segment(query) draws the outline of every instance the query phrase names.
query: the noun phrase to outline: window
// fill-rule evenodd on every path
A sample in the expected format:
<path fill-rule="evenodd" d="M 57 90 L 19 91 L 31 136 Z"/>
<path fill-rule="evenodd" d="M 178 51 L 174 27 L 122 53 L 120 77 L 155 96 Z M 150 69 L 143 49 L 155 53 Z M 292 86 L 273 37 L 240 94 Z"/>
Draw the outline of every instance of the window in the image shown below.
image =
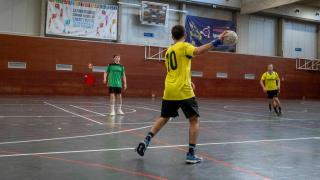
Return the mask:
<path fill-rule="evenodd" d="M 255 74 L 245 74 L 244 77 L 245 79 L 254 80 L 255 78 Z"/>
<path fill-rule="evenodd" d="M 72 71 L 72 65 L 64 64 L 56 64 L 56 70 L 59 71 Z"/>
<path fill-rule="evenodd" d="M 203 72 L 199 71 L 192 71 L 191 74 L 192 72 L 192 77 L 203 77 Z"/>
<path fill-rule="evenodd" d="M 104 66 L 93 66 L 93 67 L 92 71 L 95 72 L 105 72 L 106 67 Z"/>
<path fill-rule="evenodd" d="M 11 69 L 26 69 L 27 64 L 25 63 L 27 62 L 8 62 L 8 68 Z"/>
<path fill-rule="evenodd" d="M 216 75 L 217 78 L 228 78 L 228 73 L 221 72 L 217 72 Z"/>

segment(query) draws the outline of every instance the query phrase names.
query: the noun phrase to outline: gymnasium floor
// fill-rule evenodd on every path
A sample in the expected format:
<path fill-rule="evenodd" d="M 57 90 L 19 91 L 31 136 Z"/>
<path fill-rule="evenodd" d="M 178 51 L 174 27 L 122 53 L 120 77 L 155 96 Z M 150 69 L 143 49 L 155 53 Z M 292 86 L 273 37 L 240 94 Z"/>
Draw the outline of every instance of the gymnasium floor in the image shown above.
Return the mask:
<path fill-rule="evenodd" d="M 112 118 L 108 116 L 108 104 L 103 97 L 51 97 L 29 96 L 0 96 L 0 179 L 30 180 L 41 179 L 52 180 L 74 180 L 143 179 L 200 180 L 205 179 L 216 180 L 243 179 L 247 180 L 262 179 L 314 180 L 320 178 L 320 101 L 313 101 L 283 100 L 284 115 L 280 118 L 268 112 L 265 99 L 249 100 L 225 99 L 199 99 L 201 118 L 201 129 L 198 148 L 198 154 L 204 157 L 204 163 L 193 165 L 184 164 L 186 147 L 188 136 L 188 123 L 181 112 L 179 118 L 173 119 L 154 139 L 144 158 L 139 157 L 133 149 L 144 137 L 155 118 L 159 116 L 161 99 L 140 99 L 126 98 L 124 104 L 125 116 Z"/>

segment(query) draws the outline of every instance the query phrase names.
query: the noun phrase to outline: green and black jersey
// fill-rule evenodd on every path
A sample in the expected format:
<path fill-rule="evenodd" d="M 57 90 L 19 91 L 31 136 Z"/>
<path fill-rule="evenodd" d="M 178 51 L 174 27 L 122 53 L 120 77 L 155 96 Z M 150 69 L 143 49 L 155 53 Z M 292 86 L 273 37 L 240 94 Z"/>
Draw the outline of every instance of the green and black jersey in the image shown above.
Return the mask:
<path fill-rule="evenodd" d="M 110 64 L 106 67 L 106 73 L 108 73 L 108 86 L 111 87 L 118 87 L 122 88 L 122 79 L 125 73 L 125 69 L 123 65 L 118 64 L 114 63 Z"/>

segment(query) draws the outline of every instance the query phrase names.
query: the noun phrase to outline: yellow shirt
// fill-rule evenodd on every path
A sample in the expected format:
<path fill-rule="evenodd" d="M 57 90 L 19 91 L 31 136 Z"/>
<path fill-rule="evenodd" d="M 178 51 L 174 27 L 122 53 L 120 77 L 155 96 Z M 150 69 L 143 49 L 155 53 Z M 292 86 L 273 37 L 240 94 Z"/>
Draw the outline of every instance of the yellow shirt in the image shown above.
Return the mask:
<path fill-rule="evenodd" d="M 278 76 L 277 72 L 273 71 L 271 74 L 268 72 L 266 72 L 262 75 L 261 80 L 264 81 L 265 87 L 267 90 L 268 91 L 276 90 L 278 89 L 277 82 L 281 81 L 280 80 L 279 76 Z"/>
<path fill-rule="evenodd" d="M 167 74 L 165 82 L 165 87 L 163 99 L 166 100 L 183 100 L 191 98 L 195 96 L 191 84 L 191 59 L 194 55 L 195 47 L 189 43 L 183 42 L 178 42 L 175 44 L 170 46 L 167 51 L 165 55 L 165 63 L 167 71 Z"/>

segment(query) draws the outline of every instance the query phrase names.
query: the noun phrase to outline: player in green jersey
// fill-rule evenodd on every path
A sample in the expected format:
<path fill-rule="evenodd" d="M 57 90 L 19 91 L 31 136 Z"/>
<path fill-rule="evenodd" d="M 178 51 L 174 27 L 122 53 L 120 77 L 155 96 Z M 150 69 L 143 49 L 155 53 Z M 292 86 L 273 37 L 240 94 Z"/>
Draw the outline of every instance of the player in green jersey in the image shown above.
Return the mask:
<path fill-rule="evenodd" d="M 120 55 L 114 55 L 113 59 L 113 63 L 109 64 L 106 68 L 104 75 L 104 79 L 103 81 L 105 85 L 106 83 L 109 89 L 110 99 L 110 115 L 113 116 L 117 114 L 122 115 L 124 114 L 122 110 L 122 97 L 121 92 L 122 94 L 122 89 L 126 91 L 127 86 L 126 79 L 125 70 L 124 66 L 120 64 Z M 115 111 L 116 97 L 116 95 L 118 100 L 117 111 Z"/>

